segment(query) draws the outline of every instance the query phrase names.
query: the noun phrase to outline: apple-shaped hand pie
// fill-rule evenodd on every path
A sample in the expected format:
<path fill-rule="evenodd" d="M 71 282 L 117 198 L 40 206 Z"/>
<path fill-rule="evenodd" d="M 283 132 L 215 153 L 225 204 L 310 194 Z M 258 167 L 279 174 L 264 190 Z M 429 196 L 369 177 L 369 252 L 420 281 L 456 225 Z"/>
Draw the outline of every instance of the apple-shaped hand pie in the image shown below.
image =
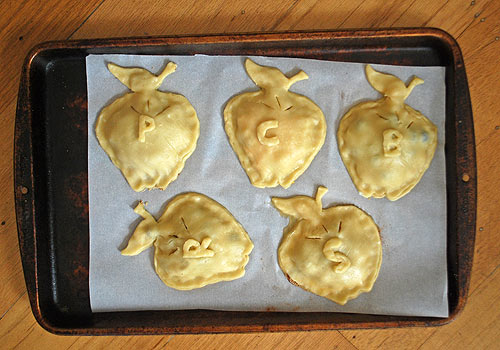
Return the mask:
<path fill-rule="evenodd" d="M 407 87 L 400 79 L 392 75 L 377 72 L 371 66 L 367 65 L 366 70 L 367 79 L 373 88 L 385 96 L 380 100 L 361 103 L 352 108 L 341 120 L 338 131 L 338 143 L 341 157 L 358 191 L 365 197 L 381 198 L 385 196 L 392 201 L 396 200 L 407 194 L 419 181 L 429 166 L 434 155 L 437 144 L 437 128 L 432 122 L 419 112 L 404 103 L 415 86 L 424 83 L 421 79 L 414 77 Z"/>
<path fill-rule="evenodd" d="M 379 229 L 371 217 L 360 209 L 352 205 L 344 205 L 331 207 L 326 209 L 322 208 L 321 198 L 328 190 L 323 187 L 319 187 L 315 199 L 307 196 L 299 196 L 288 198 L 273 198 L 272 203 L 282 215 L 290 217 L 290 224 L 285 228 L 284 233 L 278 252 L 279 265 L 290 282 L 310 292 L 322 296 L 342 305 L 351 299 L 355 298 L 361 293 L 370 291 L 378 275 L 382 260 L 382 250 Z"/>
<path fill-rule="evenodd" d="M 215 201 L 203 195 L 196 193 L 187 193 L 175 197 L 167 206 L 160 219 L 156 220 L 150 213 L 146 211 L 141 201 L 133 210 L 143 218 L 136 228 L 128 243 L 126 248 L 121 251 L 122 255 L 137 255 L 154 244 L 155 248 L 154 261 L 156 273 L 167 286 L 180 290 L 190 290 L 222 281 L 229 281 L 242 277 L 245 273 L 245 267 L 249 260 L 249 255 L 253 248 L 253 244 L 246 232 L 229 211 Z"/>
<path fill-rule="evenodd" d="M 321 109 L 309 99 L 301 95 L 288 91 L 291 85 L 298 81 L 309 78 L 303 70 L 289 79 L 277 68 L 260 66 L 248 59 L 245 63 L 246 71 L 251 78 L 261 89 L 256 92 L 243 93 L 231 99 L 227 104 L 224 110 L 225 129 L 231 145 L 238 157 L 252 184 L 259 188 L 280 186 L 287 188 L 306 170 L 324 143 L 326 132 L 326 121 Z"/>
<path fill-rule="evenodd" d="M 175 63 L 169 62 L 161 74 L 157 76 L 142 68 L 123 68 L 109 62 L 108 67 L 110 72 L 133 92 L 118 98 L 109 105 L 102 109 L 96 124 L 96 134 L 100 144 L 112 161 L 122 172 L 132 189 L 138 192 L 147 189 L 158 188 L 165 189 L 169 183 L 176 179 L 183 168 L 186 160 L 194 151 L 199 134 L 199 122 L 195 110 L 186 98 L 178 94 L 163 92 L 157 90 L 167 75 L 175 71 L 176 67 Z"/>

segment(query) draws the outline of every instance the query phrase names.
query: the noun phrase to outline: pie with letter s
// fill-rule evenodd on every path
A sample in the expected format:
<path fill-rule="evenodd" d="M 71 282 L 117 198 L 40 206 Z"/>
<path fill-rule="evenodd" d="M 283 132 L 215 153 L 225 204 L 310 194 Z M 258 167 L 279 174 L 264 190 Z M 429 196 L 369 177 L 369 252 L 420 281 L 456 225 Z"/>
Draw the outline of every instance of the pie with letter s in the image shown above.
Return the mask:
<path fill-rule="evenodd" d="M 323 187 L 319 187 L 315 198 L 304 196 L 297 196 L 289 198 L 273 198 L 272 203 L 282 215 L 288 217 L 290 221 L 289 225 L 285 228 L 282 240 L 278 249 L 278 262 L 287 279 L 293 284 L 313 293 L 329 299 L 341 305 L 345 304 L 348 300 L 358 297 L 360 293 L 371 291 L 379 272 L 382 261 L 382 249 L 379 230 L 373 219 L 365 212 L 353 205 L 345 205 L 335 206 L 323 209 L 321 199 L 328 190 Z"/>

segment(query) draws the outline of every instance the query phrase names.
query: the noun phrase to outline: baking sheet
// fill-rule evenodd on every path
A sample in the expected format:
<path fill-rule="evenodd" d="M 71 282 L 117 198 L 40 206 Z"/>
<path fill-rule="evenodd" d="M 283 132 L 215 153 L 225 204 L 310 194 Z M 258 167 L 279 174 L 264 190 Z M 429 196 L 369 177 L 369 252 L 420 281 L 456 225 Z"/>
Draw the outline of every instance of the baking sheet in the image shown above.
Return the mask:
<path fill-rule="evenodd" d="M 298 59 L 253 57 L 256 63 L 279 67 L 283 72 L 293 74 L 302 68 L 310 79 L 294 84 L 290 90 L 310 97 L 324 111 L 328 129 L 325 143 L 307 171 L 287 190 L 281 188 L 259 189 L 251 185 L 228 141 L 223 128 L 222 111 L 227 101 L 236 94 L 257 89 L 245 72 L 243 64 L 246 57 L 102 55 L 89 55 L 87 59 L 87 72 L 89 128 L 88 133 L 90 250 L 89 284 L 91 307 L 94 312 L 107 311 L 182 309 L 199 309 L 254 311 L 330 311 L 379 314 L 448 317 L 446 254 L 446 202 L 444 136 L 445 110 L 445 67 L 407 67 L 372 65 L 375 69 L 396 75 L 407 82 L 414 74 L 425 80 L 425 84 L 415 88 L 406 102 L 432 120 L 438 127 L 438 147 L 430 167 L 418 185 L 406 196 L 394 203 L 384 199 L 366 199 L 358 194 L 340 158 L 335 135 L 340 119 L 347 110 L 359 102 L 381 97 L 366 81 L 363 64 Z M 196 149 L 177 180 L 170 184 L 165 191 L 156 190 L 139 193 L 134 192 L 97 142 L 94 130 L 96 119 L 101 109 L 129 90 L 107 71 L 106 64 L 112 62 L 125 66 L 141 66 L 158 74 L 168 60 L 178 64 L 177 71 L 166 78 L 160 90 L 179 93 L 188 98 L 197 111 L 200 122 L 200 135 Z M 271 196 L 314 195 L 319 184 L 328 187 L 329 191 L 323 199 L 324 207 L 337 204 L 352 203 L 369 213 L 380 227 L 383 244 L 383 261 L 379 276 L 372 290 L 341 306 L 292 285 L 286 280 L 277 263 L 277 248 L 288 220 L 280 216 L 270 203 Z M 121 256 L 120 252 L 141 218 L 132 211 L 139 199 L 149 202 L 147 208 L 156 217 L 160 216 L 167 202 L 178 194 L 191 191 L 200 192 L 223 204 L 246 229 L 255 245 L 243 278 L 229 282 L 222 282 L 192 291 L 177 291 L 164 285 L 154 271 L 152 248 L 134 257 Z"/>

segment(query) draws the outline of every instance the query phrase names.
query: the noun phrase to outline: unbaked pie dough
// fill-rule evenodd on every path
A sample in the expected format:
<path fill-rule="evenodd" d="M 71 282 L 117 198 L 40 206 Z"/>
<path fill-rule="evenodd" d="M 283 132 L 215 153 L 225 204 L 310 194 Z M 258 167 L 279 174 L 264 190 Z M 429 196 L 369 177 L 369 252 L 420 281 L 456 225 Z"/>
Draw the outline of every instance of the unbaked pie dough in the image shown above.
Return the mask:
<path fill-rule="evenodd" d="M 361 103 L 352 108 L 341 120 L 338 131 L 338 144 L 342 159 L 358 191 L 365 197 L 386 198 L 393 201 L 405 196 L 420 180 L 432 161 L 437 144 L 437 127 L 428 119 L 418 111 L 403 103 L 415 86 L 424 83 L 420 78 L 414 77 L 407 87 L 400 79 L 392 75 L 377 72 L 368 64 L 366 70 L 366 76 L 371 86 L 385 96 L 379 100 Z"/>
<path fill-rule="evenodd" d="M 145 210 L 143 202 L 139 202 L 134 211 L 144 219 L 138 225 L 130 239 L 126 248 L 121 251 L 122 255 L 137 255 L 154 244 L 155 250 L 154 261 L 156 273 L 167 286 L 180 290 L 190 290 L 222 281 L 229 281 L 242 277 L 245 273 L 245 267 L 249 260 L 249 255 L 253 248 L 253 244 L 246 232 L 226 208 L 215 201 L 203 195 L 196 193 L 187 193 L 175 197 L 167 206 L 160 219 L 156 220 L 150 213 Z"/>
<path fill-rule="evenodd" d="M 103 109 L 97 120 L 96 127 L 96 134 L 100 144 L 112 161 L 121 171 L 132 188 L 136 192 L 154 188 L 165 189 L 170 182 L 174 181 L 182 170 L 187 159 L 194 152 L 199 134 L 199 122 L 195 110 L 186 98 L 178 94 L 163 92 L 157 90 L 167 75 L 175 71 L 176 67 L 175 63 L 169 62 L 161 74 L 157 76 L 142 68 L 123 68 L 109 62 L 108 68 L 111 73 L 132 91 L 117 99 Z"/>
<path fill-rule="evenodd" d="M 238 157 L 252 184 L 259 188 L 280 186 L 287 188 L 306 170 L 324 143 L 326 132 L 326 121 L 321 109 L 309 99 L 301 95 L 288 91 L 291 85 L 298 81 L 308 78 L 307 74 L 302 71 L 288 79 L 278 68 L 261 66 L 247 59 L 245 65 L 248 74 L 255 83 L 260 87 L 259 91 L 240 94 L 229 101 L 224 110 L 225 129 L 231 145 Z"/>
<path fill-rule="evenodd" d="M 342 305 L 351 299 L 356 298 L 361 292 L 370 292 L 378 275 L 382 260 L 382 248 L 378 227 L 370 216 L 360 209 L 352 205 L 342 205 L 323 209 L 321 199 L 328 190 L 324 187 L 319 187 L 315 199 L 307 196 L 297 196 L 289 198 L 273 198 L 272 203 L 282 215 L 289 217 L 290 221 L 289 225 L 285 228 L 282 240 L 278 250 L 278 258 L 279 264 L 286 277 L 291 283 L 315 294 L 322 296 Z"/>

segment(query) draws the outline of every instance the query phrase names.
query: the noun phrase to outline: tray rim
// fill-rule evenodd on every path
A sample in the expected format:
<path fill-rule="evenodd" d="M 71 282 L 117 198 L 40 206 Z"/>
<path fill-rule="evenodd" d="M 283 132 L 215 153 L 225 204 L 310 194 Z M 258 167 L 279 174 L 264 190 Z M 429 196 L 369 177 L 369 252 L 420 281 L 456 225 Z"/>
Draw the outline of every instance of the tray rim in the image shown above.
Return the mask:
<path fill-rule="evenodd" d="M 470 245 L 457 260 L 463 279 L 458 291 L 458 304 L 447 318 L 408 317 L 392 316 L 387 317 L 388 321 L 332 323 L 237 325 L 210 327 L 197 326 L 197 329 L 171 327 L 167 330 L 153 327 L 144 327 L 128 328 L 125 332 L 119 328 L 100 328 L 94 327 L 66 328 L 53 325 L 44 315 L 39 302 L 39 288 L 37 274 L 37 262 L 35 208 L 33 166 L 33 157 L 31 139 L 25 140 L 22 128 L 30 124 L 33 113 L 29 104 L 30 98 L 30 66 L 34 59 L 48 50 L 142 47 L 156 47 L 168 44 L 205 44 L 269 42 L 308 40 L 375 38 L 380 39 L 393 39 L 411 37 L 433 37 L 450 49 L 453 60 L 453 70 L 463 71 L 463 78 L 467 87 L 467 81 L 463 59 L 459 46 L 453 37 L 441 29 L 431 28 L 392 28 L 390 29 L 366 29 L 315 31 L 299 31 L 293 32 L 183 35 L 125 38 L 88 39 L 65 41 L 50 41 L 36 45 L 27 55 L 23 66 L 19 90 L 16 120 L 14 150 L 14 186 L 17 224 L 21 257 L 31 308 L 36 320 L 44 329 L 56 334 L 91 335 L 136 334 L 226 333 L 230 332 L 287 331 L 405 327 L 410 326 L 439 326 L 449 323 L 458 316 L 466 304 L 474 249 L 477 190 L 477 181 L 472 113 L 468 88 L 465 93 L 467 107 L 458 123 L 470 128 L 472 135 L 472 144 L 467 146 L 464 164 L 470 179 L 463 184 L 471 197 L 467 202 L 469 225 L 461 227 Z M 28 151 L 30 157 L 23 157 L 21 150 Z M 22 173 L 29 169 L 29 177 Z M 26 207 L 30 210 L 27 214 L 22 210 Z M 104 315 L 108 313 L 92 313 L 92 315 Z M 228 314 L 232 312 L 219 312 Z"/>

